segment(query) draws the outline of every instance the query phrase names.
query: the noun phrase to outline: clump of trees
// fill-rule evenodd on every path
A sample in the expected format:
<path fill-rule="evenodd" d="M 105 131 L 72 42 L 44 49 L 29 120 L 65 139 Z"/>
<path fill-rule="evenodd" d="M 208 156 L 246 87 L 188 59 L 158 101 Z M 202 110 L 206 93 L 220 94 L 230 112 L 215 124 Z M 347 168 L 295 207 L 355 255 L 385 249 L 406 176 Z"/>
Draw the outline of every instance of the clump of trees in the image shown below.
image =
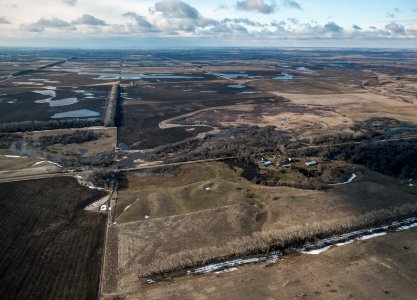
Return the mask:
<path fill-rule="evenodd" d="M 225 136 L 215 134 L 206 136 L 203 140 L 192 139 L 159 148 L 155 153 L 158 157 L 169 157 L 169 154 L 176 154 L 167 160 L 170 162 L 176 162 L 190 160 L 218 158 L 236 156 L 245 161 L 251 161 L 254 155 L 265 152 L 278 153 L 284 148 L 279 146 L 289 144 L 290 137 L 287 133 L 279 131 L 273 126 L 261 127 L 244 126 L 236 128 L 232 133 Z"/>
<path fill-rule="evenodd" d="M 102 119 L 73 119 L 69 120 L 61 120 L 39 121 L 28 121 L 18 122 L 4 123 L 0 124 L 0 132 L 7 133 L 19 132 L 34 131 L 48 130 L 68 128 L 81 128 L 95 126 L 102 126 L 103 124 Z"/>
<path fill-rule="evenodd" d="M 0 133 L 0 149 L 9 149 L 13 143 L 21 139 L 22 139 L 23 135 L 22 134 Z"/>
<path fill-rule="evenodd" d="M 113 170 L 104 168 L 100 169 L 95 170 L 89 175 L 88 180 L 96 186 L 98 187 L 109 188 L 113 187 L 116 182 L 116 181 L 121 175 Z"/>
<path fill-rule="evenodd" d="M 81 143 L 97 140 L 103 135 L 100 133 L 89 130 L 77 130 L 69 134 L 65 134 L 49 136 L 44 136 L 39 138 L 35 143 L 37 145 L 42 148 L 52 145 L 59 144 L 68 145 L 66 144 Z"/>

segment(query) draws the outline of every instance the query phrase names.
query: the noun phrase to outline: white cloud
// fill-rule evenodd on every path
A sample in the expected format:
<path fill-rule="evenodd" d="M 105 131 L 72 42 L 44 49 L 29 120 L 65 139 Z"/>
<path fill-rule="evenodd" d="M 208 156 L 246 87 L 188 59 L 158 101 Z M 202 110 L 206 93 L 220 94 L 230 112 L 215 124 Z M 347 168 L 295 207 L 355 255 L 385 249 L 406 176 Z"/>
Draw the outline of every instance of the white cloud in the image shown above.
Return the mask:
<path fill-rule="evenodd" d="M 11 24 L 11 23 L 8 19 L 4 17 L 0 17 L 0 24 Z"/>
<path fill-rule="evenodd" d="M 97 18 L 93 16 L 88 14 L 85 14 L 73 22 L 74 24 L 81 25 L 99 26 L 103 26 L 107 25 L 105 21 Z"/>
<path fill-rule="evenodd" d="M 303 9 L 301 5 L 296 1 L 290 0 L 284 0 L 283 3 L 285 7 L 290 8 L 301 10 Z"/>
<path fill-rule="evenodd" d="M 237 8 L 241 10 L 250 11 L 254 11 L 265 14 L 270 14 L 276 11 L 276 6 L 275 2 L 267 3 L 263 0 L 244 0 L 242 1 L 238 1 L 236 4 Z"/>
<path fill-rule="evenodd" d="M 77 2 L 77 0 L 62 0 L 62 2 L 66 4 L 71 6 L 75 6 Z"/>
<path fill-rule="evenodd" d="M 39 19 L 37 22 L 26 24 L 22 24 L 20 27 L 22 30 L 32 32 L 41 32 L 49 28 L 56 28 L 60 29 L 65 28 L 70 28 L 71 24 L 61 19 L 55 17 L 50 19 L 44 18 Z"/>
<path fill-rule="evenodd" d="M 391 22 L 385 26 L 385 29 L 389 31 L 392 34 L 404 34 L 405 32 L 405 27 L 394 22 Z"/>

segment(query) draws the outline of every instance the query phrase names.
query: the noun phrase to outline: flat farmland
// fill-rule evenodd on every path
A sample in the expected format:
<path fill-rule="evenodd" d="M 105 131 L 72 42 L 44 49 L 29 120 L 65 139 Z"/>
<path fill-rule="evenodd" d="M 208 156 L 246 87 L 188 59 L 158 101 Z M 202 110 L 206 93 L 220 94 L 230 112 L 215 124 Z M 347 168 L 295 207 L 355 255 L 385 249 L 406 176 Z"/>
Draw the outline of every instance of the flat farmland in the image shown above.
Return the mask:
<path fill-rule="evenodd" d="M 58 177 L 51 179 L 26 181 L 0 184 L 0 200 L 1 212 L 0 225 L 2 229 L 0 255 L 0 293 L 4 299 L 96 299 L 98 291 L 106 215 L 95 212 L 87 212 L 82 209 L 89 204 L 105 196 L 105 192 L 95 190 L 79 185 L 75 179 L 67 177 Z"/>
<path fill-rule="evenodd" d="M 34 87 L 19 87 L 3 89 L 0 88 L 0 110 L 10 112 L 0 116 L 0 123 L 4 123 L 28 121 L 45 121 L 78 118 L 100 118 L 104 113 L 106 106 L 106 102 L 110 87 L 102 86 L 98 87 L 72 88 L 62 88 L 39 86 Z"/>
<path fill-rule="evenodd" d="M 227 106 L 242 104 L 273 103 L 283 102 L 282 98 L 269 95 L 255 89 L 240 84 L 225 80 L 218 81 L 198 82 L 185 82 L 150 84 L 142 84 L 122 89 L 122 100 L 119 111 L 119 130 L 118 134 L 119 142 L 127 145 L 132 149 L 147 149 L 182 140 L 186 138 L 196 136 L 200 133 L 210 130 L 210 127 L 203 126 L 175 127 L 162 130 L 159 125 L 162 121 L 195 111 L 210 107 Z"/>

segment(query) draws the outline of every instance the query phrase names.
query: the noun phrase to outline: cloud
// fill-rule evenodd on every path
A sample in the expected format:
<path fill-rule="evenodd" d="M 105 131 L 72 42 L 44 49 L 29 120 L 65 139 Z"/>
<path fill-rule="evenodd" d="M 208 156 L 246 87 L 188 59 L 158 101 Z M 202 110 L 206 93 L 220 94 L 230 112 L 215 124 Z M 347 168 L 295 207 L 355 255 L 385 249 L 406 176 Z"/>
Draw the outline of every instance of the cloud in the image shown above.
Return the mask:
<path fill-rule="evenodd" d="M 179 0 L 163 0 L 156 3 L 153 9 L 149 11 L 155 16 L 151 23 L 160 31 L 170 35 L 178 34 L 179 31 L 191 33 L 211 26 L 218 26 L 219 22 L 212 19 L 204 18 L 197 9 Z"/>
<path fill-rule="evenodd" d="M 105 21 L 94 17 L 94 16 L 87 14 L 85 14 L 73 22 L 73 24 L 80 25 L 99 26 L 103 26 L 107 25 Z"/>
<path fill-rule="evenodd" d="M 297 2 L 292 0 L 284 0 L 283 2 L 284 6 L 288 8 L 292 8 L 301 10 L 303 9 L 301 5 Z"/>
<path fill-rule="evenodd" d="M 362 28 L 361 27 L 357 25 L 354 25 L 353 24 L 352 29 L 357 30 L 362 30 Z"/>
<path fill-rule="evenodd" d="M 135 21 L 135 22 L 134 26 L 128 25 L 130 33 L 131 32 L 142 32 L 140 33 L 157 31 L 154 27 L 146 18 L 146 17 L 139 15 L 134 12 L 127 12 L 123 14 L 123 17 L 129 18 Z"/>
<path fill-rule="evenodd" d="M 68 5 L 73 6 L 75 6 L 77 2 L 77 0 L 63 0 L 61 1 Z"/>
<path fill-rule="evenodd" d="M 295 18 L 290 18 L 286 19 L 289 20 L 287 21 L 294 25 L 298 24 L 299 22 L 299 20 Z"/>
<path fill-rule="evenodd" d="M 266 14 L 270 14 L 276 11 L 276 6 L 275 2 L 271 2 L 271 4 L 267 4 L 264 0 L 245 0 L 243 1 L 238 1 L 236 4 L 237 8 L 241 10 L 250 11 L 256 11 L 260 13 Z"/>
<path fill-rule="evenodd" d="M 36 22 L 34 23 L 27 24 L 23 24 L 20 26 L 21 30 L 25 31 L 34 32 L 41 32 L 48 28 L 59 28 L 57 29 L 70 28 L 71 24 L 63 20 L 54 17 L 50 19 L 42 18 Z"/>
<path fill-rule="evenodd" d="M 155 4 L 155 10 L 162 13 L 164 17 L 171 18 L 180 18 L 197 19 L 201 18 L 201 16 L 197 9 L 181 1 L 177 0 L 163 0 Z"/>
<path fill-rule="evenodd" d="M 386 17 L 389 18 L 395 18 L 397 14 L 401 12 L 401 10 L 397 7 L 394 8 L 386 13 Z"/>
<path fill-rule="evenodd" d="M 334 33 L 338 33 L 343 32 L 343 28 L 338 25 L 334 22 L 330 22 L 326 24 L 325 24 L 324 28 L 326 32 Z"/>
<path fill-rule="evenodd" d="M 391 22 L 385 26 L 385 29 L 389 31 L 392 34 L 403 34 L 405 33 L 405 29 L 404 26 L 398 24 L 394 22 Z"/>
<path fill-rule="evenodd" d="M 11 24 L 11 22 L 7 19 L 4 17 L 0 17 L 0 24 Z"/>

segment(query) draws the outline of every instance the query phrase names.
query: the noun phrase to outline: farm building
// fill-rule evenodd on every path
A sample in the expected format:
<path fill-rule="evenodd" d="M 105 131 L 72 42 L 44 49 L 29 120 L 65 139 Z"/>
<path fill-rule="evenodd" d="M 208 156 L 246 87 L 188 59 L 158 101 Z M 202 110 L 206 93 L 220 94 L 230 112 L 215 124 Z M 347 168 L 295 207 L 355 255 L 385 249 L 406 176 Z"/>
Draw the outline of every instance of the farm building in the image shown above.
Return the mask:
<path fill-rule="evenodd" d="M 319 164 L 317 162 L 313 160 L 313 161 L 306 162 L 305 165 L 309 167 L 316 166 Z"/>

